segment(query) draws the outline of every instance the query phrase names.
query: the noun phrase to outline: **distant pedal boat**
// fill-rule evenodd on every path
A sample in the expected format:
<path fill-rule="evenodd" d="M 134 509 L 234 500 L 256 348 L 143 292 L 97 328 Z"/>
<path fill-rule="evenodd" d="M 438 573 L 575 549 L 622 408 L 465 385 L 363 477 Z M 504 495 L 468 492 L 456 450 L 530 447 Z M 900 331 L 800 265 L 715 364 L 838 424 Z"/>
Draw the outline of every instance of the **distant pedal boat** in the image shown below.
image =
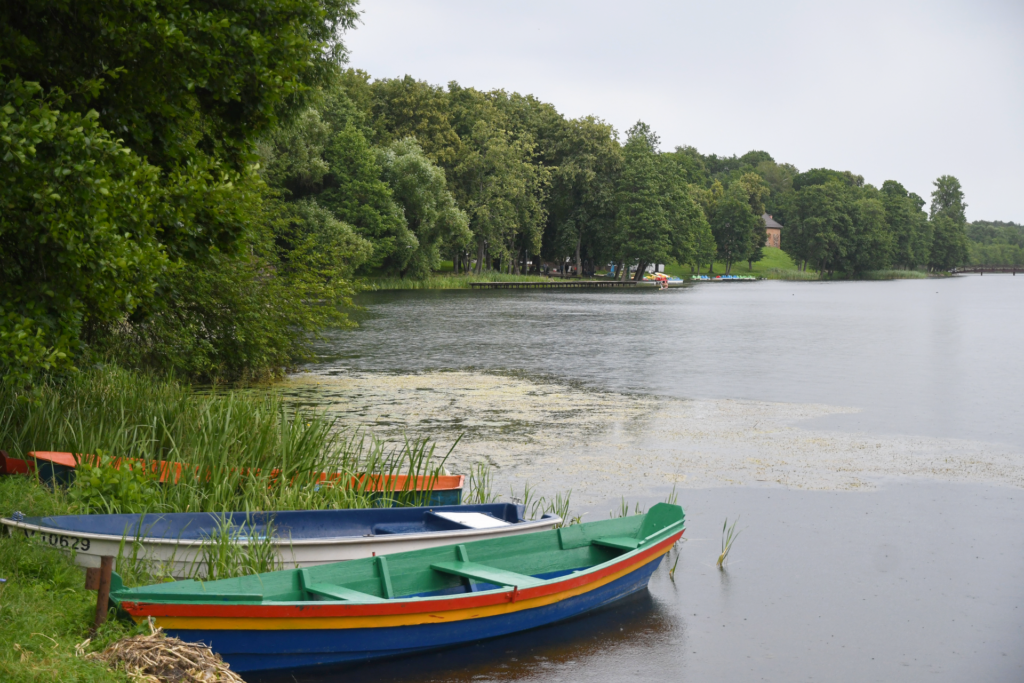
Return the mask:
<path fill-rule="evenodd" d="M 685 515 L 679 506 L 661 503 L 644 515 L 580 524 L 546 532 L 477 541 L 322 566 L 209 582 L 184 581 L 123 590 L 118 577 L 113 576 L 111 599 L 140 624 L 150 617 L 171 636 L 206 643 L 238 672 L 280 670 L 381 659 L 497 637 L 569 619 L 646 588 L 654 570 L 684 532 Z"/>
<path fill-rule="evenodd" d="M 204 576 L 203 549 L 211 544 L 226 521 L 237 544 L 266 543 L 267 524 L 272 525 L 272 542 L 284 567 L 303 567 L 422 549 L 484 538 L 510 536 L 552 529 L 562 522 L 560 517 L 547 513 L 537 520 L 525 520 L 523 506 L 506 503 L 497 504 L 249 513 L 193 513 L 86 515 L 0 518 L 0 522 L 12 533 L 20 532 L 37 538 L 47 545 L 74 553 L 78 565 L 98 568 L 102 555 L 118 556 L 123 542 L 125 555 L 138 549 L 138 559 L 175 577 Z"/>

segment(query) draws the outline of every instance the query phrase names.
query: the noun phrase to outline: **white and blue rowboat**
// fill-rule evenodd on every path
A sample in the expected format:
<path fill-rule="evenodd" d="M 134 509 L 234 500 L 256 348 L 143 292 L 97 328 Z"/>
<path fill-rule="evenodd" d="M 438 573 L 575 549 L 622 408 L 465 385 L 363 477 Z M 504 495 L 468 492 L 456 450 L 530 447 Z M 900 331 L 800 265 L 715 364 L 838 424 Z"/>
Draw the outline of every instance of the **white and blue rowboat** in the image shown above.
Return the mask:
<path fill-rule="evenodd" d="M 545 514 L 538 520 L 525 520 L 523 505 L 500 503 L 473 505 L 307 511 L 85 515 L 26 517 L 17 513 L 0 521 L 10 533 L 23 533 L 53 548 L 73 552 L 78 565 L 98 568 L 101 556 L 130 556 L 171 577 L 205 577 L 204 552 L 228 534 L 232 542 L 241 545 L 272 543 L 283 566 L 301 568 L 329 563 L 553 529 L 563 521 L 557 515 Z"/>

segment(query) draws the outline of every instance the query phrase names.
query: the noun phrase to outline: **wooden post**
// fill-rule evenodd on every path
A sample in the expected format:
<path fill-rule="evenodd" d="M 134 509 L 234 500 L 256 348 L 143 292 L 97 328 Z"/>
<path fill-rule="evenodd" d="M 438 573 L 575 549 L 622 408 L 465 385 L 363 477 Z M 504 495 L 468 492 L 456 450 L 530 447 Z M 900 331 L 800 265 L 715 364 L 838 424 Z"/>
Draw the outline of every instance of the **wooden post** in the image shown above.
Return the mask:
<path fill-rule="evenodd" d="M 111 576 L 114 559 L 112 556 L 102 556 L 99 574 L 99 581 L 96 610 L 94 623 L 91 632 L 94 636 L 98 629 L 107 619 L 109 596 L 110 592 Z"/>
<path fill-rule="evenodd" d="M 100 567 L 90 567 L 86 569 L 85 580 L 85 589 L 90 590 L 99 590 L 100 578 Z"/>

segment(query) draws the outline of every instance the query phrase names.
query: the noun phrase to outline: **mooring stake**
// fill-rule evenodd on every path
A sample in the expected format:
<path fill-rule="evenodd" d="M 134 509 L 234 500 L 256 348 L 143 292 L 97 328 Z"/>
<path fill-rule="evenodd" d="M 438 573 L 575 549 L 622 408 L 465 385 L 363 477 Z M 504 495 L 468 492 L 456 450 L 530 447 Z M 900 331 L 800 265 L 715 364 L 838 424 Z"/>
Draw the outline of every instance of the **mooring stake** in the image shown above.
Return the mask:
<path fill-rule="evenodd" d="M 94 623 L 90 634 L 95 635 L 99 628 L 107 619 L 112 570 L 114 560 L 114 556 L 102 556 L 99 571 L 99 578 L 96 611 Z"/>

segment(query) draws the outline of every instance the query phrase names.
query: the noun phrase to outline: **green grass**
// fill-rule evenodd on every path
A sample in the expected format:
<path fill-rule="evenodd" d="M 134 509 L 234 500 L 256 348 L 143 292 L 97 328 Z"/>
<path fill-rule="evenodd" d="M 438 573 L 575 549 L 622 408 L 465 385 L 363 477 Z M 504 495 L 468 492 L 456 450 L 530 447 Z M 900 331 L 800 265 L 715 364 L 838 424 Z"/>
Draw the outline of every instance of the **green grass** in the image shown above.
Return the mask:
<path fill-rule="evenodd" d="M 926 272 L 911 270 L 899 270 L 891 269 L 887 270 L 868 271 L 863 274 L 862 279 L 869 280 L 915 279 L 925 279 L 929 276 Z"/>
<path fill-rule="evenodd" d="M 425 439 L 392 446 L 346 434 L 319 415 L 291 412 L 273 392 L 238 391 L 201 394 L 171 381 L 110 367 L 88 370 L 42 385 L 30 396 L 0 385 L 0 446 L 14 458 L 33 450 L 50 450 L 142 459 L 147 466 L 134 468 L 81 467 L 73 485 L 48 489 L 34 477 L 0 477 L 0 515 L 18 511 L 35 516 L 96 512 L 235 511 L 369 507 L 375 498 L 359 486 L 316 487 L 311 475 L 320 472 L 432 475 L 441 471 L 443 458 L 434 458 L 433 448 Z M 21 536 L 0 536 L 0 611 L 0 681 L 15 683 L 60 680 L 104 683 L 129 681 L 127 677 L 76 655 L 76 647 L 86 639 L 94 616 L 96 593 L 84 590 L 84 572 L 71 558 Z M 220 528 L 204 560 L 217 578 L 246 575 L 279 567 L 268 543 L 242 548 L 231 542 L 238 529 Z M 131 538 L 126 539 L 116 566 L 128 586 L 159 582 L 154 569 L 137 561 Z M 531 515 L 555 512 L 571 523 L 568 494 L 538 499 L 527 485 L 521 499 Z M 159 485 L 144 473 L 155 460 L 184 463 L 187 474 L 178 485 Z M 467 502 L 495 500 L 488 467 L 475 467 L 463 497 Z M 85 649 L 93 652 L 124 636 L 144 632 L 141 627 L 111 619 Z M 423 503 L 413 492 L 390 491 L 399 504 Z M 269 475 L 274 467 L 282 471 L 275 479 Z"/>
<path fill-rule="evenodd" d="M 365 288 L 370 291 L 418 289 L 469 289 L 472 282 L 546 282 L 550 279 L 544 276 L 524 275 L 513 275 L 491 272 L 486 272 L 480 275 L 449 275 L 439 274 L 420 280 L 405 278 L 383 277 L 369 278 L 364 282 Z"/>
<path fill-rule="evenodd" d="M 0 577 L 7 580 L 0 585 L 0 679 L 7 683 L 70 681 L 86 683 L 126 682 L 131 679 L 122 674 L 108 670 L 105 665 L 76 656 L 75 647 L 86 639 L 95 614 L 96 592 L 84 590 L 84 572 L 69 558 L 20 535 L 0 539 Z M 69 503 L 60 496 L 54 496 L 33 479 L 15 476 L 0 478 L 0 511 L 6 516 L 16 509 L 31 515 L 69 513 Z M 88 647 L 90 651 L 101 649 L 118 638 L 138 632 L 134 626 L 111 619 L 100 630 Z"/>
<path fill-rule="evenodd" d="M 774 279 L 800 280 L 811 279 L 818 279 L 817 272 L 809 269 L 805 272 L 800 272 L 797 265 L 787 253 L 778 248 L 764 247 L 762 260 L 754 263 L 752 268 L 748 268 L 748 264 L 744 261 L 732 264 L 731 275 L 754 275 Z M 692 274 L 689 265 L 670 264 L 665 267 L 665 273 L 688 280 Z M 725 274 L 727 265 L 723 262 L 715 262 L 713 270 L 715 275 Z M 706 265 L 699 274 L 707 274 Z"/>

